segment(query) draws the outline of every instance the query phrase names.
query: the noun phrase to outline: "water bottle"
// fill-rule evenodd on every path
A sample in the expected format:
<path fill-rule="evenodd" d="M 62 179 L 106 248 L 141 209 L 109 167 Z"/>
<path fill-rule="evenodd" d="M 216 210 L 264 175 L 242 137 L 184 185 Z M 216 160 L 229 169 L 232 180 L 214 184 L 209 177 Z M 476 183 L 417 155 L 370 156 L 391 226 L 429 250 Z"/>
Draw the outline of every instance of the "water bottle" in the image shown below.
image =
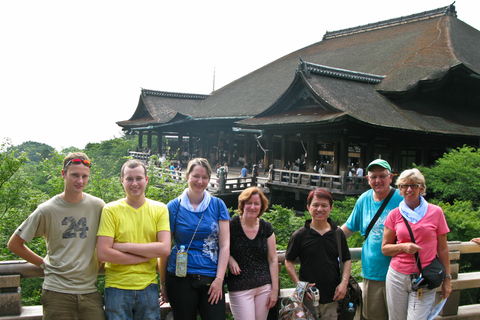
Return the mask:
<path fill-rule="evenodd" d="M 175 275 L 178 277 L 186 277 L 187 273 L 187 260 L 188 256 L 184 245 L 181 245 L 179 250 L 177 251 L 176 260 L 176 268 Z"/>
<path fill-rule="evenodd" d="M 351 313 L 355 313 L 355 311 L 354 304 L 351 302 L 349 302 L 347 312 Z"/>

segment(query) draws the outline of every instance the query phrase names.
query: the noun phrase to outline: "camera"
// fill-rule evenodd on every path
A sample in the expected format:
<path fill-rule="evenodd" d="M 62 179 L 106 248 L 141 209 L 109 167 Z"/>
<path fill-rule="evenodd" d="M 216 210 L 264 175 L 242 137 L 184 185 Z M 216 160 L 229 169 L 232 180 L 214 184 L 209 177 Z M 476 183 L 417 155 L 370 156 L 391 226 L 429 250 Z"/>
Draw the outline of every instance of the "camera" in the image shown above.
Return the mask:
<path fill-rule="evenodd" d="M 314 287 L 310 287 L 307 289 L 310 294 L 311 294 L 312 298 L 312 302 L 314 307 L 318 306 L 319 305 L 320 295 L 318 288 Z"/>
<path fill-rule="evenodd" d="M 413 291 L 417 291 L 421 288 L 427 287 L 427 285 L 428 285 L 426 281 L 422 276 L 420 273 L 420 276 L 414 280 L 411 287 Z"/>

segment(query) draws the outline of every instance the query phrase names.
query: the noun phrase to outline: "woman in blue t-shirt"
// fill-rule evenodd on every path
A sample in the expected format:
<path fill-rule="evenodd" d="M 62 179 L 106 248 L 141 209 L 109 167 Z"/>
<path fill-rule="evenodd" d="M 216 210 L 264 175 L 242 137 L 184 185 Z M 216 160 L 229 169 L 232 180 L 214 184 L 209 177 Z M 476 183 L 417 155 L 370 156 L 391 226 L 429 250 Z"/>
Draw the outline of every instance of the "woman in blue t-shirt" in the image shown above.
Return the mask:
<path fill-rule="evenodd" d="M 174 245 L 167 261 L 161 260 L 162 300 L 170 302 L 175 319 L 190 320 L 197 320 L 197 312 L 205 320 L 225 319 L 225 304 L 223 283 L 229 257 L 230 236 L 229 229 L 229 222 L 230 216 L 224 202 L 220 199 L 209 195 L 206 191 L 212 172 L 211 168 L 207 160 L 202 158 L 195 158 L 188 163 L 186 174 L 188 188 L 177 198 L 168 203 L 171 231 Z M 187 276 L 176 276 L 176 258 L 181 246 L 184 246 L 187 256 Z"/>
<path fill-rule="evenodd" d="M 276 249 L 276 243 L 274 231 L 270 223 L 259 218 L 268 207 L 268 200 L 258 187 L 251 187 L 244 190 L 240 195 L 238 201 L 238 216 L 234 216 L 230 221 L 230 257 L 228 265 L 229 271 L 227 282 L 230 300 L 230 307 L 235 320 L 267 320 L 269 309 L 276 305 L 278 297 L 278 261 Z"/>

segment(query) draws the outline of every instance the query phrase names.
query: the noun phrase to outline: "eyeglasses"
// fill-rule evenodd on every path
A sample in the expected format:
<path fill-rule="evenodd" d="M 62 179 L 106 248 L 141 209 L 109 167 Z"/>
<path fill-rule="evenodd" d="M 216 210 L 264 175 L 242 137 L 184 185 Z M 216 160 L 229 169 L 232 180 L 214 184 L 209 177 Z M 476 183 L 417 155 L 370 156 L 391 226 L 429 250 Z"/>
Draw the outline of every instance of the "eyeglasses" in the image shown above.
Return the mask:
<path fill-rule="evenodd" d="M 419 188 L 420 186 L 420 184 L 401 184 L 399 189 L 406 190 L 410 187 L 413 190 L 415 190 Z"/>
<path fill-rule="evenodd" d="M 390 174 L 386 174 L 388 175 L 382 175 L 374 176 L 376 175 L 370 176 L 368 177 L 372 180 L 378 180 L 376 179 L 384 180 L 389 177 L 390 177 Z"/>
<path fill-rule="evenodd" d="M 91 164 L 92 163 L 88 160 L 78 159 L 73 159 L 68 162 L 67 163 L 64 167 L 65 168 L 69 166 L 69 165 L 73 163 L 74 164 L 78 164 L 82 163 L 86 166 L 90 168 Z"/>

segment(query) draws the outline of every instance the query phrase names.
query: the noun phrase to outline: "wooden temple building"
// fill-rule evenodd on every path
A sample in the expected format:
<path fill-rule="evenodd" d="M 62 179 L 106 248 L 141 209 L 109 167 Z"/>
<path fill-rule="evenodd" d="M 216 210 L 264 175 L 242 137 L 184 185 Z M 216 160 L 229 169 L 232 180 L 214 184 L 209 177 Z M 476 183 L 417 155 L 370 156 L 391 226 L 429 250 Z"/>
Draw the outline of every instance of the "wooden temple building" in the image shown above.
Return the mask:
<path fill-rule="evenodd" d="M 307 171 L 311 171 L 316 162 L 324 162 L 328 173 L 339 174 L 357 162 L 363 168 L 376 157 L 386 159 L 397 172 L 416 164 L 430 165 L 450 148 L 466 145 L 480 147 L 480 32 L 457 18 L 454 4 L 438 9 L 352 28 L 326 33 L 321 41 L 284 56 L 207 95 L 169 92 L 142 89 L 136 110 L 129 120 L 116 122 L 125 132 L 139 135 L 139 148 L 148 148 L 157 153 L 164 153 L 164 139 L 169 136 L 169 144 L 180 158 L 186 150 L 190 155 L 206 157 L 211 163 L 226 162 L 233 166 L 240 160 L 255 163 L 263 159 L 265 166 L 272 164 L 279 169 L 299 158 L 305 161 Z"/>

